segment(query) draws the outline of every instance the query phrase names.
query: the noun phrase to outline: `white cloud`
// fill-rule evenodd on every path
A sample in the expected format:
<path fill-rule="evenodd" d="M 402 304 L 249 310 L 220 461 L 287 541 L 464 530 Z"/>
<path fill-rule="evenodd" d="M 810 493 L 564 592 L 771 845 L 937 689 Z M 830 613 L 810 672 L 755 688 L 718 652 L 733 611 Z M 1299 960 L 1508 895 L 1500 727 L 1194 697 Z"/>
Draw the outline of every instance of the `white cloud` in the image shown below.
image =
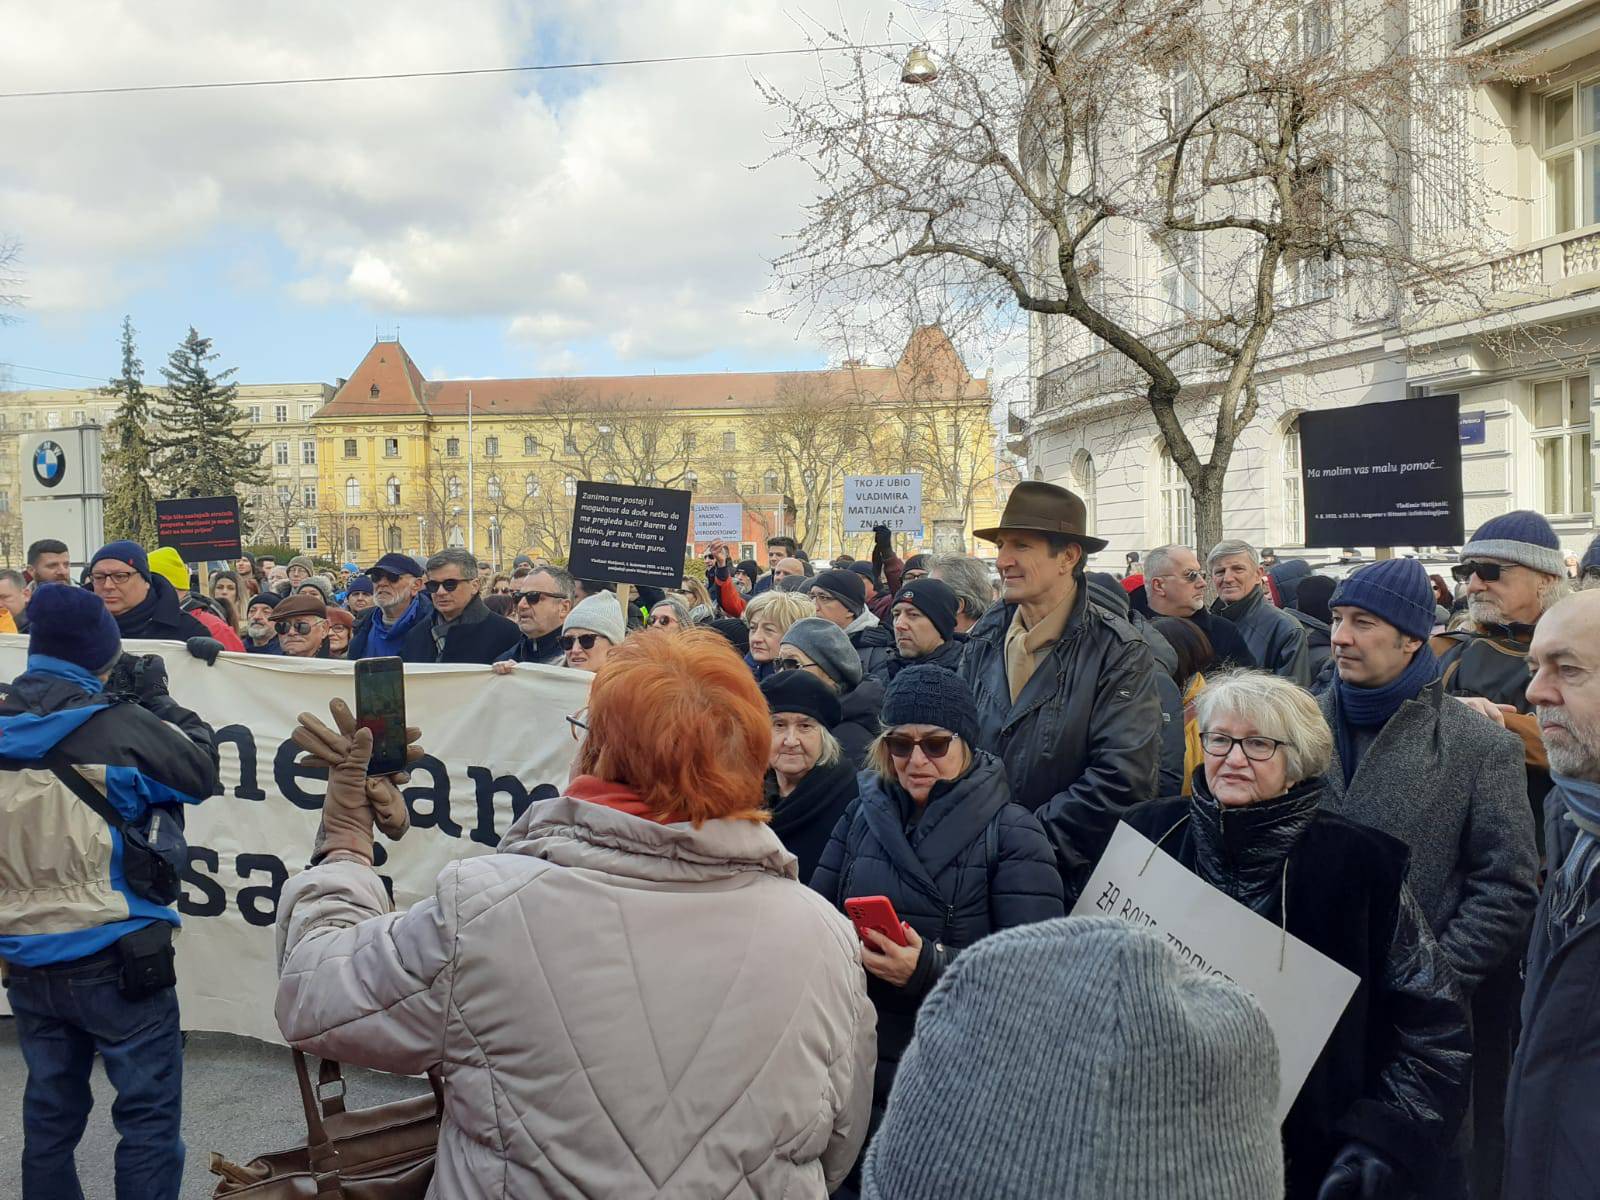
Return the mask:
<path fill-rule="evenodd" d="M 796 163 L 761 163 L 774 117 L 759 100 L 750 72 L 793 87 L 817 73 L 812 58 L 646 66 L 538 78 L 550 101 L 523 75 L 0 102 L 0 139 L 8 148 L 0 186 L 0 229 L 24 239 L 32 308 L 45 313 L 101 304 L 125 291 L 168 257 L 218 233 L 276 237 L 297 267 L 289 295 L 303 304 L 356 300 L 379 314 L 498 316 L 535 359 L 583 369 L 571 342 L 601 335 L 625 359 L 680 359 L 712 351 L 793 349 L 794 332 L 748 312 L 761 304 L 771 258 L 800 221 L 810 182 Z M 476 0 L 448 6 L 355 0 L 340 5 L 304 0 L 230 11 L 226 22 L 203 0 L 64 0 L 11 11 L 0 60 L 7 89 L 423 70 L 528 62 L 533 55 L 609 58 L 795 46 L 804 41 L 794 11 L 810 6 L 833 25 L 844 9 L 856 30 L 882 37 L 881 9 L 900 0 L 801 0 L 730 8 L 714 0 Z"/>

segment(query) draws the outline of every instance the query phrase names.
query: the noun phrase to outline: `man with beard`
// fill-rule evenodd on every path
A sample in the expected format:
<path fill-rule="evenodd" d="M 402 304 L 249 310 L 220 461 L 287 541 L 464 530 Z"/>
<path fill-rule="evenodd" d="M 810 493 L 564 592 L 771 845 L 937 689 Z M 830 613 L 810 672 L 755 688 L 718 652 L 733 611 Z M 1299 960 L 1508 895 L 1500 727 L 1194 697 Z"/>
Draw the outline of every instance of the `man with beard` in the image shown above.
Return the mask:
<path fill-rule="evenodd" d="M 886 687 L 903 668 L 913 664 L 936 665 L 952 671 L 958 670 L 966 638 L 955 631 L 960 602 L 953 589 L 939 580 L 923 577 L 901 587 L 894 597 L 891 609 L 894 651 L 871 675 Z"/>
<path fill-rule="evenodd" d="M 179 594 L 165 578 L 152 574 L 147 554 L 138 544 L 130 541 L 115 541 L 99 549 L 91 559 L 89 579 L 95 594 L 100 597 L 115 620 L 123 640 L 148 639 L 187 641 L 191 638 L 212 638 L 204 623 L 182 610 Z"/>
<path fill-rule="evenodd" d="M 314 593 L 300 592 L 280 601 L 272 611 L 272 617 L 283 655 L 287 657 L 318 658 L 330 657 L 327 643 L 329 627 L 326 606 Z"/>
<path fill-rule="evenodd" d="M 1206 577 L 1195 552 L 1190 547 L 1174 544 L 1156 548 L 1146 555 L 1144 594 L 1148 615 L 1188 619 L 1206 634 L 1220 664 L 1250 669 L 1258 664 L 1245 640 L 1230 620 L 1205 607 Z"/>
<path fill-rule="evenodd" d="M 247 603 L 244 641 L 247 653 L 281 655 L 283 651 L 278 641 L 273 622 L 272 611 L 280 599 L 275 592 L 268 591 L 251 598 Z"/>
<path fill-rule="evenodd" d="M 1532 674 L 1525 698 L 1534 705 L 1553 783 L 1546 810 L 1547 883 L 1535 917 L 1527 959 L 1522 1035 L 1507 1096 L 1505 1195 L 1522 1200 L 1552 1200 L 1594 1195 L 1600 1172 L 1600 1106 L 1592 1101 L 1600 1084 L 1600 1007 L 1594 1000 L 1600 981 L 1600 867 L 1600 593 L 1585 592 L 1550 607 L 1534 630 L 1527 662 Z"/>
<path fill-rule="evenodd" d="M 544 566 L 529 571 L 513 582 L 513 594 L 516 599 L 515 616 L 522 639 L 496 659 L 492 667 L 497 674 L 509 674 L 519 662 L 560 665 L 564 657 L 561 641 L 563 625 L 574 604 L 576 581 L 570 573 L 558 567 Z"/>
<path fill-rule="evenodd" d="M 366 574 L 374 588 L 374 606 L 362 614 L 352 636 L 347 655 L 350 660 L 376 657 L 401 656 L 405 636 L 414 628 L 430 621 L 433 614 L 432 602 L 421 590 L 423 569 L 412 557 L 398 553 L 387 553 Z"/>
<path fill-rule="evenodd" d="M 73 583 L 69 549 L 65 543 L 54 539 L 40 539 L 29 545 L 27 553 L 27 565 L 34 585 L 51 582 Z"/>

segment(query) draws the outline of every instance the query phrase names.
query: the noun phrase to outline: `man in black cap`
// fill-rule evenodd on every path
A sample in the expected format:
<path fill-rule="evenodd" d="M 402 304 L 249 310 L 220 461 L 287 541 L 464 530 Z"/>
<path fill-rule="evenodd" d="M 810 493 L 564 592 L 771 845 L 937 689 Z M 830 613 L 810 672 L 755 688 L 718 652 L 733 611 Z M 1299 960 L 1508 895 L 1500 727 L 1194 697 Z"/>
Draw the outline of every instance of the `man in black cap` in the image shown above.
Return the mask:
<path fill-rule="evenodd" d="M 971 686 L 980 718 L 979 747 L 1003 758 L 1015 801 L 1037 812 L 1053 842 L 1069 896 L 1081 888 L 1124 811 L 1156 796 L 1162 718 L 1157 697 L 1155 665 L 1148 648 L 1130 624 L 1090 604 L 1084 578 L 1086 555 L 1103 549 L 1107 543 L 1086 533 L 1085 505 L 1074 493 L 1053 484 L 1029 481 L 1015 487 L 998 526 L 974 532 L 997 545 L 1003 598 L 971 629 L 958 674 Z"/>
<path fill-rule="evenodd" d="M 895 639 L 866 606 L 866 592 L 863 577 L 854 571 L 831 569 L 817 575 L 808 593 L 816 605 L 818 616 L 833 623 L 843 630 L 860 656 L 863 675 L 871 676 L 887 663 Z"/>
<path fill-rule="evenodd" d="M 366 574 L 374 584 L 375 605 L 360 617 L 352 634 L 347 654 L 349 660 L 376 657 L 401 656 L 406 635 L 416 626 L 430 622 L 433 616 L 433 605 L 422 589 L 423 568 L 412 557 L 399 553 L 387 553 Z"/>
<path fill-rule="evenodd" d="M 246 651 L 250 653 L 274 655 L 282 655 L 283 651 L 276 635 L 272 612 L 279 600 L 276 592 L 268 591 L 253 597 L 247 603 L 243 635 Z"/>
<path fill-rule="evenodd" d="M 955 632 L 960 600 L 947 584 L 931 578 L 921 578 L 914 582 L 904 585 L 893 598 L 892 611 L 894 650 L 884 665 L 872 674 L 886 687 L 901 670 L 912 664 L 936 665 L 952 671 L 958 671 L 966 639 Z"/>

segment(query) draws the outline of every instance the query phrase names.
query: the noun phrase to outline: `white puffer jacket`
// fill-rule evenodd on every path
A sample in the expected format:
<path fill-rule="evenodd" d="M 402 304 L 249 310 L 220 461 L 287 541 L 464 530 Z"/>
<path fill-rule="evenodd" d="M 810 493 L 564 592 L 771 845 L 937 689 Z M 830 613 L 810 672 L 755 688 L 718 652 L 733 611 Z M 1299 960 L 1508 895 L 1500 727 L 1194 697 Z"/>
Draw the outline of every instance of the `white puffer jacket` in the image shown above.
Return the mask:
<path fill-rule="evenodd" d="M 876 1049 L 875 1022 L 851 925 L 796 878 L 795 860 L 766 827 L 745 820 L 667 825 L 564 796 L 530 805 L 494 854 L 460 861 L 439 874 L 435 898 L 391 914 L 377 873 L 348 861 L 320 865 L 289 880 L 280 902 L 278 1021 L 286 1039 L 309 1052 L 352 1064 L 411 1075 L 442 1065 L 446 1104 L 433 1197 L 450 1198 L 823 1197 L 846 1176 L 866 1136 Z"/>

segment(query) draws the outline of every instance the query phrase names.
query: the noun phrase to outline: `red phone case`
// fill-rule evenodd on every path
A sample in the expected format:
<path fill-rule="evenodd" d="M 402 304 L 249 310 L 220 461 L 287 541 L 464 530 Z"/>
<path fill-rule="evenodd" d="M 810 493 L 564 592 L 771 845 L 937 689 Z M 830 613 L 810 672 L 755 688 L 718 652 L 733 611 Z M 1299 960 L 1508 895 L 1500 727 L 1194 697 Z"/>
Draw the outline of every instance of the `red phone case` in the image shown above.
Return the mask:
<path fill-rule="evenodd" d="M 877 931 L 898 945 L 905 946 L 907 942 L 900 920 L 891 902 L 886 896 L 846 898 L 843 909 L 855 926 L 859 936 L 865 943 L 866 939 L 862 931 L 869 928 Z"/>

